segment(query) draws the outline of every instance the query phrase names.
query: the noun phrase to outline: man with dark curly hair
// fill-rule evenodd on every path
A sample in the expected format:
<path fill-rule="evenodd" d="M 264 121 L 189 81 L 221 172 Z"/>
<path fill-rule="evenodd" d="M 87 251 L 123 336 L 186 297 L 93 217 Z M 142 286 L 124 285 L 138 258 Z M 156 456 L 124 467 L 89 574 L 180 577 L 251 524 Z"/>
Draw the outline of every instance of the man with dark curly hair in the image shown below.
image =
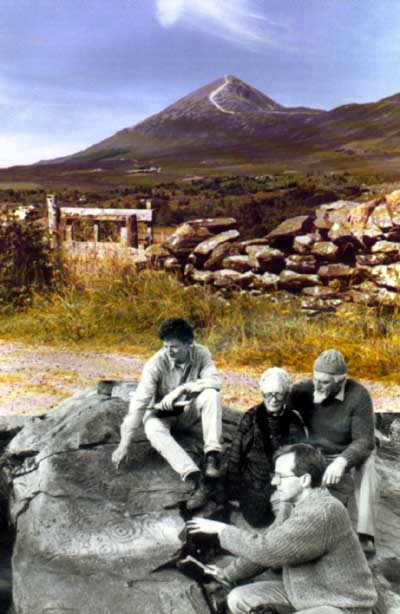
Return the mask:
<path fill-rule="evenodd" d="M 130 401 L 129 411 L 121 427 L 121 442 L 111 458 L 117 467 L 127 458 L 129 446 L 134 434 L 143 422 L 146 435 L 152 445 L 167 461 L 183 480 L 193 483 L 193 492 L 186 504 L 188 509 L 196 509 L 203 506 L 208 498 L 208 488 L 196 463 L 171 435 L 171 428 L 188 429 L 201 419 L 204 443 L 205 463 L 205 477 L 212 479 L 220 476 L 220 461 L 222 422 L 222 415 L 219 392 L 221 385 L 219 375 L 208 349 L 194 342 L 193 328 L 185 319 L 172 317 L 165 320 L 161 325 L 158 333 L 163 345 L 162 349 L 158 352 L 145 364 L 140 382 Z"/>

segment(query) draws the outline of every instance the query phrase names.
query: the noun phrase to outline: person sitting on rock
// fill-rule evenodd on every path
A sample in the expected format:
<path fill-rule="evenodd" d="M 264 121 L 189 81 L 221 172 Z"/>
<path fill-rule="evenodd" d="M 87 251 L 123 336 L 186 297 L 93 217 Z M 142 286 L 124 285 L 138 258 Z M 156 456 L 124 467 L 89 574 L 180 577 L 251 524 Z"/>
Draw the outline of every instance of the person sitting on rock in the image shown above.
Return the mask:
<path fill-rule="evenodd" d="M 375 425 L 371 398 L 366 388 L 359 383 L 347 377 L 347 364 L 342 354 L 333 348 L 321 353 L 314 362 L 313 378 L 292 386 L 287 405 L 300 413 L 309 432 L 309 442 L 320 448 L 328 464 L 323 479 L 323 484 L 329 488 L 330 492 L 347 505 L 351 496 L 355 493 L 358 510 L 357 529 L 366 554 L 374 554 L 375 515 L 377 492 L 377 483 L 374 464 Z M 359 468 L 354 477 L 351 468 Z M 358 484 L 355 492 L 354 478 Z"/>
<path fill-rule="evenodd" d="M 282 569 L 282 576 L 239 586 L 230 591 L 227 598 L 229 609 L 232 614 L 249 614 L 270 608 L 274 611 L 296 612 L 304 614 L 345 614 L 352 612 L 371 614 L 377 598 L 372 576 L 358 539 L 352 528 L 349 516 L 344 506 L 321 485 L 325 469 L 325 462 L 321 452 L 312 445 L 301 443 L 283 447 L 275 454 L 275 473 L 273 479 L 282 505 L 276 521 L 269 528 L 256 532 L 241 529 L 217 521 L 196 517 L 185 523 L 190 534 L 217 535 L 222 548 L 237 556 L 227 567 L 208 566 L 208 573 L 220 581 L 232 584 L 258 575 L 266 569 Z"/>
<path fill-rule="evenodd" d="M 151 444 L 167 461 L 183 480 L 193 483 L 193 492 L 187 503 L 187 509 L 195 509 L 204 505 L 208 498 L 209 490 L 196 463 L 171 435 L 171 427 L 186 429 L 192 427 L 200 418 L 202 424 L 205 458 L 205 477 L 213 479 L 220 476 L 220 454 L 221 450 L 222 414 L 219 391 L 220 387 L 220 378 L 208 349 L 194 342 L 193 328 L 184 318 L 167 318 L 161 325 L 158 334 L 164 346 L 145 364 L 140 382 L 130 401 L 129 411 L 121 426 L 121 441 L 111 458 L 117 467 L 127 458 L 129 446 L 133 436 L 143 420 L 145 433 Z"/>
<path fill-rule="evenodd" d="M 229 498 L 239 500 L 241 512 L 248 523 L 255 527 L 266 526 L 272 522 L 273 516 L 270 499 L 272 490 L 271 481 L 273 470 L 273 456 L 277 449 L 283 445 L 300 441 L 306 439 L 303 422 L 298 412 L 289 410 L 286 405 L 291 383 L 288 373 L 282 368 L 273 367 L 265 371 L 260 377 L 259 386 L 263 401 L 245 412 L 240 422 L 231 444 L 228 459 L 226 483 Z"/>

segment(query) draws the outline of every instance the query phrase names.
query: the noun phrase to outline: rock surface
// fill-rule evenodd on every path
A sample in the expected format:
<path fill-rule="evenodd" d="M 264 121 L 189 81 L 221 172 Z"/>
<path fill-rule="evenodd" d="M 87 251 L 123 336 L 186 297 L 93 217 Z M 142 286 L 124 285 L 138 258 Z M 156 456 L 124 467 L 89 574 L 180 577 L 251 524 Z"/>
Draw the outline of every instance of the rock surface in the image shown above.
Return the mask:
<path fill-rule="evenodd" d="M 198 271 L 203 269 L 215 271 L 214 277 L 203 275 L 205 279 L 218 288 L 232 289 L 239 287 L 251 290 L 256 285 L 257 279 L 250 283 L 227 271 L 234 271 L 248 276 L 268 273 L 280 276 L 280 284 L 262 283 L 258 279 L 258 288 L 264 292 L 274 292 L 277 287 L 298 294 L 309 285 L 329 287 L 333 283 L 339 295 L 337 305 L 344 301 L 352 301 L 369 305 L 399 306 L 400 276 L 399 272 L 400 246 L 400 190 L 361 204 L 351 201 L 340 201 L 322 205 L 316 209 L 315 214 L 289 218 L 280 224 L 265 237 L 244 241 L 237 241 L 238 231 L 234 229 L 234 218 L 228 218 L 224 227 L 224 221 L 200 220 L 185 223 L 168 240 L 166 247 L 184 245 L 177 257 L 182 271 L 188 262 Z M 373 293 L 358 290 L 355 285 L 369 279 L 382 289 Z M 321 292 L 318 303 L 322 305 L 326 299 L 328 308 L 335 307 L 328 295 Z M 188 267 L 186 278 L 191 282 L 203 277 Z M 207 239 L 201 240 L 201 232 L 209 232 Z M 191 254 L 186 238 L 190 235 Z M 203 221 L 208 227 L 200 226 Z"/>
<path fill-rule="evenodd" d="M 181 502 L 187 497 L 186 487 L 150 446 L 141 431 L 132 444 L 129 467 L 116 471 L 111 462 L 111 454 L 119 439 L 119 425 L 127 410 L 129 393 L 135 384 L 106 382 L 96 390 L 89 390 L 67 400 L 48 416 L 28 419 L 18 426 L 19 431 L 11 441 L 3 458 L 2 476 L 9 485 L 11 519 L 17 531 L 13 560 L 14 604 L 16 614 L 108 614 L 115 611 L 124 614 L 210 614 L 210 603 L 202 587 L 169 565 L 181 545 L 178 535 L 184 524 Z M 397 441 L 396 415 L 390 415 L 390 425 L 381 426 L 384 433 L 378 456 L 377 469 L 380 477 L 381 493 L 378 515 L 377 555 L 373 567 L 389 614 L 397 614 L 400 603 L 400 494 L 398 483 L 400 464 L 400 445 Z M 226 410 L 224 414 L 224 435 L 228 445 L 240 413 Z M 199 432 L 182 437 L 182 444 L 196 457 L 201 451 Z M 392 431 L 394 441 L 385 438 Z"/>
<path fill-rule="evenodd" d="M 181 546 L 178 536 L 185 523 L 179 508 L 187 496 L 187 488 L 148 443 L 142 431 L 132 444 L 129 467 L 117 471 L 112 464 L 111 455 L 119 438 L 119 426 L 128 406 L 128 393 L 135 385 L 109 383 L 103 385 L 101 392 L 112 393 L 113 397 L 90 389 L 67 400 L 49 415 L 28 420 L 8 446 L 3 474 L 11 488 L 10 516 L 17 533 L 13 558 L 13 595 L 16 614 L 93 614 L 109 614 L 117 609 L 120 614 L 201 614 L 209 611 L 202 589 L 175 569 L 155 570 L 172 559 Z M 199 433 L 183 438 L 185 447 L 195 456 L 201 453 Z"/>

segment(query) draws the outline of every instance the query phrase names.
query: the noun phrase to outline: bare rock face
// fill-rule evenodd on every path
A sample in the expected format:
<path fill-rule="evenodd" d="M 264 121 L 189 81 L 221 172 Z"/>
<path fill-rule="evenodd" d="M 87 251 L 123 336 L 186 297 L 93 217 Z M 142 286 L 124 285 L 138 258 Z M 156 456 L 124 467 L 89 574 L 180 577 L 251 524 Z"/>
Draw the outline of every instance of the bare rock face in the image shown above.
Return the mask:
<path fill-rule="evenodd" d="M 330 264 L 321 266 L 318 271 L 318 275 L 323 279 L 329 280 L 335 278 L 350 278 L 354 273 L 354 269 L 347 265 L 340 263 L 335 264 Z"/>
<path fill-rule="evenodd" d="M 243 273 L 252 269 L 253 268 L 251 258 L 247 255 L 233 255 L 227 257 L 223 259 L 223 268 L 228 269 L 232 269 L 237 271 Z"/>
<path fill-rule="evenodd" d="M 297 272 L 289 270 L 283 270 L 279 276 L 279 284 L 282 289 L 297 289 L 299 290 L 305 286 L 315 286 L 322 283 L 317 275 L 297 273 Z"/>
<path fill-rule="evenodd" d="M 265 273 L 259 276 L 259 286 L 257 287 L 261 287 L 269 291 L 273 291 L 278 289 L 279 281 L 280 280 L 279 275 L 277 275 L 273 273 L 265 272 Z"/>
<path fill-rule="evenodd" d="M 13 558 L 14 610 L 16 614 L 107 614 L 117 611 L 122 614 L 213 614 L 208 589 L 178 572 L 173 563 L 181 546 L 178 535 L 184 525 L 181 503 L 187 496 L 186 487 L 155 451 L 151 449 L 142 431 L 132 443 L 129 466 L 116 471 L 111 462 L 111 454 L 119 440 L 119 425 L 127 410 L 129 393 L 136 384 L 109 381 L 67 400 L 50 414 L 11 425 L 5 436 L 12 437 L 2 461 L 1 478 L 9 487 L 11 521 L 17 531 Z M 380 604 L 387 614 L 397 614 L 400 607 L 400 500 L 398 494 L 398 476 L 400 469 L 400 452 L 398 418 L 387 423 L 383 413 L 382 440 L 377 457 L 377 469 L 381 494 L 378 511 L 377 554 L 371 566 L 380 591 Z M 223 428 L 225 442 L 228 446 L 240 417 L 239 412 L 224 410 Z M 181 437 L 182 444 L 198 459 L 202 448 L 198 430 Z"/>
<path fill-rule="evenodd" d="M 188 264 L 185 266 L 184 273 L 185 277 L 190 281 L 194 283 L 207 284 L 213 282 L 214 277 L 213 272 L 204 270 L 199 270 L 195 268 L 192 264 Z"/>
<path fill-rule="evenodd" d="M 204 263 L 204 268 L 208 270 L 215 270 L 223 268 L 223 260 L 228 257 L 241 254 L 241 248 L 239 244 L 235 243 L 228 242 L 226 243 L 222 243 L 213 249 L 213 250 L 208 258 Z"/>
<path fill-rule="evenodd" d="M 222 220 L 201 219 L 186 223 L 178 229 L 171 241 L 176 251 L 173 262 L 166 258 L 164 268 L 176 271 L 188 262 L 191 266 L 186 269 L 186 279 L 191 282 L 210 283 L 216 287 L 254 289 L 260 292 L 274 292 L 277 287 L 298 294 L 307 287 L 327 286 L 337 294 L 334 298 L 322 294 L 312 299 L 316 301 L 330 301 L 330 309 L 340 300 L 359 302 L 369 305 L 398 305 L 394 295 L 400 288 L 400 189 L 390 194 L 360 204 L 352 201 L 339 201 L 319 206 L 313 215 L 293 217 L 283 222 L 266 236 L 246 241 L 238 241 L 238 231 L 232 228 L 211 236 L 209 229 L 215 232 L 234 223 L 234 219 Z M 354 286 L 367 279 L 372 280 L 379 289 L 375 291 L 366 291 Z M 208 236 L 193 247 L 203 232 Z M 201 269 L 215 272 L 213 276 L 202 274 Z M 193 232 L 200 233 L 194 241 Z"/>
<path fill-rule="evenodd" d="M 242 274 L 232 269 L 222 269 L 214 272 L 214 286 L 221 288 L 226 288 L 239 287 L 241 286 L 240 281 L 242 277 Z"/>
<path fill-rule="evenodd" d="M 378 253 L 382 253 L 386 254 L 391 255 L 398 258 L 400 257 L 400 246 L 399 242 L 390 241 L 382 240 L 375 243 L 371 248 L 371 252 L 375 254 Z"/>
<path fill-rule="evenodd" d="M 293 239 L 295 236 L 303 234 L 312 228 L 312 217 L 307 215 L 303 216 L 297 216 L 286 220 L 280 224 L 273 230 L 267 235 L 271 242 L 279 241 L 279 239 Z"/>
<path fill-rule="evenodd" d="M 210 232 L 207 228 L 199 226 L 192 226 L 189 224 L 183 224 L 171 235 L 166 240 L 163 245 L 168 250 L 176 257 L 183 258 L 188 256 L 198 244 L 212 236 Z"/>
<path fill-rule="evenodd" d="M 315 256 L 311 255 L 292 254 L 288 256 L 285 260 L 285 268 L 290 270 L 295 271 L 300 273 L 311 274 L 315 273 L 317 269 L 317 262 Z"/>
<path fill-rule="evenodd" d="M 279 273 L 284 267 L 284 254 L 281 250 L 268 246 L 255 246 L 254 245 L 246 247 L 246 251 L 250 258 L 253 268 L 261 273 L 266 272 Z"/>
<path fill-rule="evenodd" d="M 382 203 L 374 208 L 371 214 L 371 222 L 377 227 L 385 231 L 390 229 L 393 225 L 393 221 L 390 212 L 386 203 Z"/>
<path fill-rule="evenodd" d="M 159 244 L 154 244 L 147 247 L 145 251 L 146 257 L 150 259 L 151 263 L 156 266 L 158 265 L 162 266 L 166 259 L 170 257 L 170 252 L 166 248 Z"/>
<path fill-rule="evenodd" d="M 378 252 L 380 253 L 364 254 L 358 254 L 356 257 L 356 265 L 362 267 L 372 267 L 385 264 L 388 264 L 394 261 L 393 253 Z"/>
<path fill-rule="evenodd" d="M 204 218 L 191 220 L 186 223 L 194 228 L 207 228 L 210 232 L 214 234 L 227 231 L 236 228 L 237 224 L 237 219 L 230 217 L 220 217 L 216 218 Z"/>
<path fill-rule="evenodd" d="M 177 258 L 172 256 L 170 256 L 164 260 L 163 268 L 167 271 L 173 272 L 177 272 L 181 271 L 181 264 Z"/>
<path fill-rule="evenodd" d="M 315 242 L 310 252 L 321 259 L 335 261 L 338 255 L 339 250 L 338 246 L 331 242 L 327 241 L 322 241 L 320 242 Z"/>
<path fill-rule="evenodd" d="M 301 293 L 308 297 L 318 299 L 329 299 L 337 297 L 338 292 L 329 287 L 325 286 L 313 286 L 309 287 L 304 287 Z"/>
<path fill-rule="evenodd" d="M 382 286 L 392 290 L 399 290 L 400 286 L 400 261 L 394 264 L 377 266 L 371 268 L 371 276 L 372 278 L 378 286 Z"/>
<path fill-rule="evenodd" d="M 295 237 L 293 243 L 293 248 L 296 253 L 303 254 L 309 254 L 314 243 L 321 240 L 321 235 L 318 231 L 313 233 L 309 233 L 304 235 L 300 235 Z"/>
<path fill-rule="evenodd" d="M 14 607 L 17 614 L 67 613 L 72 614 L 108 614 L 117 610 L 120 614 L 208 614 L 209 608 L 200 587 L 173 568 L 157 571 L 158 567 L 171 560 L 181 545 L 178 535 L 185 524 L 180 512 L 180 502 L 187 498 L 186 486 L 156 452 L 150 448 L 142 431 L 132 443 L 129 467 L 116 470 L 111 461 L 111 454 L 119 439 L 119 426 L 128 406 L 128 394 L 133 385 L 108 382 L 100 390 L 117 396 L 109 396 L 92 390 L 79 394 L 63 403 L 50 414 L 30 421 L 9 444 L 2 472 L 10 487 L 11 498 L 10 507 L 11 519 L 16 529 L 16 539 L 13 558 Z M 184 446 L 196 457 L 202 449 L 199 433 L 195 433 L 183 439 Z"/>
<path fill-rule="evenodd" d="M 197 255 L 205 257 L 209 256 L 217 246 L 223 243 L 233 241 L 239 237 L 239 231 L 235 230 L 228 230 L 230 231 L 223 232 L 213 236 L 210 238 L 203 241 L 197 245 L 193 251 Z"/>

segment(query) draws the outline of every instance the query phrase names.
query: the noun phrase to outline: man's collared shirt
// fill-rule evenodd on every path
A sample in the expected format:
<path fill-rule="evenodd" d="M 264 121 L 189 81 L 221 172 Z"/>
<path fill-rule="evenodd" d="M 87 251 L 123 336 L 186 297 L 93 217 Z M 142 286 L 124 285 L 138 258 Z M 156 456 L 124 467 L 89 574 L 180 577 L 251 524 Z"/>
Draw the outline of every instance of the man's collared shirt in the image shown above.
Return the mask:
<path fill-rule="evenodd" d="M 340 388 L 338 392 L 335 396 L 334 398 L 340 401 L 340 402 L 344 402 L 345 394 L 345 386 L 347 379 L 348 378 L 345 378 L 342 383 Z"/>
<path fill-rule="evenodd" d="M 186 382 L 192 382 L 201 383 L 206 388 L 220 390 L 221 384 L 219 375 L 208 348 L 194 342 L 190 347 L 188 358 L 185 363 L 177 363 L 168 356 L 167 352 L 163 348 L 145 363 L 140 382 L 136 390 L 132 395 L 128 414 L 123 425 L 124 430 L 133 431 L 139 427 L 146 410 L 150 409 L 167 394 Z"/>

